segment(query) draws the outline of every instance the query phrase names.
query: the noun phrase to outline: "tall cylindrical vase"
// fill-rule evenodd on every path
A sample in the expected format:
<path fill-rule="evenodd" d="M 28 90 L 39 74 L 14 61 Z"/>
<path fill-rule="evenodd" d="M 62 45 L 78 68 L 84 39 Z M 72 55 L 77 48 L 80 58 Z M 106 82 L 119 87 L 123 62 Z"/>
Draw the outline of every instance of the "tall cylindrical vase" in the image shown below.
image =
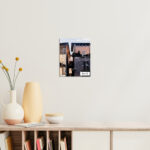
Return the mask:
<path fill-rule="evenodd" d="M 24 113 L 23 109 L 16 101 L 16 90 L 11 90 L 10 93 L 10 103 L 9 103 L 6 105 L 5 105 L 3 113 L 3 118 L 7 124 L 12 125 L 19 123 L 20 123 L 22 122 L 24 117 Z"/>
<path fill-rule="evenodd" d="M 43 107 L 42 102 L 42 97 L 39 83 L 35 82 L 27 82 L 25 86 L 23 98 L 23 102 L 24 116 L 24 122 L 28 123 L 31 122 L 40 122 L 42 118 L 42 111 Z"/>

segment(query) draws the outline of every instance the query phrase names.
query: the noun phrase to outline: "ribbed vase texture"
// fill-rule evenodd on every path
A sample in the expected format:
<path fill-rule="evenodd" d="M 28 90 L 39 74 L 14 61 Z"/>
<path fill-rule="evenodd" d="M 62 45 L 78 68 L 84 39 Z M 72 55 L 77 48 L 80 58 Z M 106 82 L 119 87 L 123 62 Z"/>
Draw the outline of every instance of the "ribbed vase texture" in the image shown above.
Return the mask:
<path fill-rule="evenodd" d="M 24 117 L 24 121 L 25 123 L 36 122 L 40 122 L 42 118 L 42 111 L 43 107 L 42 100 L 42 96 L 39 83 L 35 82 L 27 82 L 24 89 L 23 101 Z"/>

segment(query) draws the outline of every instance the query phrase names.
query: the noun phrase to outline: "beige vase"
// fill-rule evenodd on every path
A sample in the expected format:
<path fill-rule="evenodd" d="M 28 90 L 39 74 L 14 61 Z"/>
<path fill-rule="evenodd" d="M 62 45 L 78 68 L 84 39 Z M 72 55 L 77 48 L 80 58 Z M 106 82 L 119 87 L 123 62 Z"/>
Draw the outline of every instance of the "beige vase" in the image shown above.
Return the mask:
<path fill-rule="evenodd" d="M 23 102 L 24 116 L 24 121 L 25 123 L 36 122 L 40 122 L 42 118 L 42 111 L 43 107 L 42 102 L 42 97 L 39 83 L 35 82 L 27 82 L 25 86 L 23 98 Z"/>

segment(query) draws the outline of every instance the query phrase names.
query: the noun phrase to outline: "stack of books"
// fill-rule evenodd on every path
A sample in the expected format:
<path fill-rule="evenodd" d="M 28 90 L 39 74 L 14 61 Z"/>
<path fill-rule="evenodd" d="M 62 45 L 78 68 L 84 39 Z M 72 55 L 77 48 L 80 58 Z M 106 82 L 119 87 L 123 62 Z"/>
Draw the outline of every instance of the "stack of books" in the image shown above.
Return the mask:
<path fill-rule="evenodd" d="M 48 142 L 48 150 L 53 150 L 53 142 L 52 139 L 51 141 L 49 137 Z"/>
<path fill-rule="evenodd" d="M 60 145 L 61 150 L 67 150 L 67 141 L 65 136 L 62 140 L 61 138 Z"/>
<path fill-rule="evenodd" d="M 0 132 L 0 150 L 13 150 L 12 144 L 12 140 L 10 135 L 9 137 L 9 132 Z"/>
<path fill-rule="evenodd" d="M 25 150 L 32 150 L 31 146 L 31 142 L 32 141 L 29 140 L 25 141 L 25 145 L 23 146 L 25 146 Z"/>
<path fill-rule="evenodd" d="M 38 138 L 36 142 L 37 144 L 37 150 L 43 150 L 45 145 L 44 138 L 45 137 L 41 137 L 39 138 Z"/>

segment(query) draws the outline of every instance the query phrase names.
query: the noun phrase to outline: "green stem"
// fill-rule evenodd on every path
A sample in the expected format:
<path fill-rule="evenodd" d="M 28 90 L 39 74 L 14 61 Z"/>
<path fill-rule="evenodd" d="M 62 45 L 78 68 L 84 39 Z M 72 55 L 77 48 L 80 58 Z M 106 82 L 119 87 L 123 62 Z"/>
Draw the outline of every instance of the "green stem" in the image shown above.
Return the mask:
<path fill-rule="evenodd" d="M 19 70 L 16 76 L 14 84 L 14 89 L 15 87 L 16 81 L 19 75 L 20 71 Z"/>
<path fill-rule="evenodd" d="M 10 82 L 8 77 L 4 69 L 1 70 L 3 71 L 5 75 L 8 80 L 9 86 L 10 84 Z M 11 85 L 10 88 L 11 90 Z"/>
<path fill-rule="evenodd" d="M 17 61 L 15 61 L 14 71 L 13 82 L 13 87 L 15 84 L 14 81 L 15 83 L 15 79 L 16 67 Z"/>
<path fill-rule="evenodd" d="M 5 70 L 2 69 L 2 70 L 4 73 L 7 79 L 9 80 L 9 79 L 5 71 Z"/>
<path fill-rule="evenodd" d="M 12 85 L 11 79 L 9 74 L 8 71 L 5 70 L 5 72 L 7 75 L 10 86 L 10 89 L 13 90 L 14 89 Z M 5 67 L 3 63 L 2 62 L 3 67 Z"/>
<path fill-rule="evenodd" d="M 10 76 L 7 70 L 6 72 L 8 75 L 10 82 L 11 90 L 14 90 L 14 88 L 12 84 Z"/>

